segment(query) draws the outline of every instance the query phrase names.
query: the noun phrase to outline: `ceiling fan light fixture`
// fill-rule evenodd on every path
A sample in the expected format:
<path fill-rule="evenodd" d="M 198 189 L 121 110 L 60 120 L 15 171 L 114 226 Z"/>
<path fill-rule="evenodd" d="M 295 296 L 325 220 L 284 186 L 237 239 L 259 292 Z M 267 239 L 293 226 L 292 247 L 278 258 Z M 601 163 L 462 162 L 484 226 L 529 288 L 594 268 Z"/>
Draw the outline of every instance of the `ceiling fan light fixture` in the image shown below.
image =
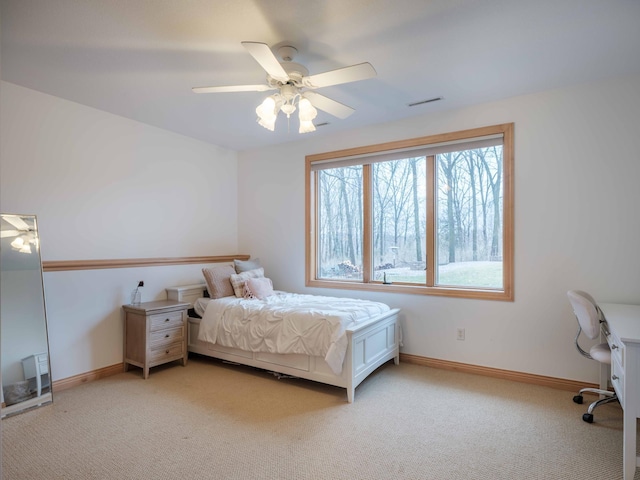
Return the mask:
<path fill-rule="evenodd" d="M 308 99 L 303 97 L 299 102 L 298 106 L 299 110 L 299 117 L 300 121 L 310 121 L 317 117 L 317 111 L 315 107 L 311 103 Z"/>
<path fill-rule="evenodd" d="M 300 120 L 299 134 L 300 133 L 309 133 L 315 131 L 316 129 L 311 120 Z"/>
<path fill-rule="evenodd" d="M 276 118 L 277 117 L 276 100 L 273 96 L 268 96 L 256 109 L 256 113 L 258 117 L 257 122 L 262 126 L 270 131 L 274 131 Z"/>
<path fill-rule="evenodd" d="M 316 109 L 307 98 L 302 97 L 298 103 L 299 113 L 299 118 L 300 122 L 299 133 L 309 133 L 315 131 L 316 129 L 312 122 L 312 121 L 317 115 L 317 111 Z"/>
<path fill-rule="evenodd" d="M 17 250 L 20 250 L 24 245 L 24 239 L 21 237 L 17 237 L 10 243 L 11 247 Z"/>
<path fill-rule="evenodd" d="M 13 249 L 18 251 L 21 253 L 28 253 L 28 254 L 32 253 L 31 244 L 33 244 L 37 250 L 38 249 L 38 245 L 34 237 L 30 234 L 18 236 L 10 244 Z"/>
<path fill-rule="evenodd" d="M 258 118 L 257 120 L 259 125 L 271 131 L 275 131 L 275 122 L 276 118 L 275 116 L 272 118 L 266 119 L 262 118 Z"/>
<path fill-rule="evenodd" d="M 286 114 L 288 118 L 292 113 L 294 113 L 296 109 L 296 106 L 292 103 L 284 103 L 280 108 L 282 112 Z"/>
<path fill-rule="evenodd" d="M 276 103 L 273 95 L 265 98 L 261 104 L 255 110 L 258 117 L 263 118 L 268 118 L 276 115 Z"/>

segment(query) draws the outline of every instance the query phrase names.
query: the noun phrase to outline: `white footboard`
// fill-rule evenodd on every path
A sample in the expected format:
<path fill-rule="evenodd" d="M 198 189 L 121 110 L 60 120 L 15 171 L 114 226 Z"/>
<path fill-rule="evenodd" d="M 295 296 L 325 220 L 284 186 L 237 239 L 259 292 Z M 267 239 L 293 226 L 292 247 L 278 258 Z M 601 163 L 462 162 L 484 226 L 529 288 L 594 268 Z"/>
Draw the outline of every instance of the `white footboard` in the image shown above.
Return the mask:
<path fill-rule="evenodd" d="M 398 309 L 394 309 L 383 316 L 368 321 L 354 329 L 347 329 L 348 343 L 342 372 L 339 376 L 334 373 L 322 357 L 294 354 L 277 354 L 246 351 L 198 341 L 199 318 L 189 318 L 188 341 L 188 351 L 237 363 L 336 386 L 346 388 L 348 403 L 353 402 L 356 387 L 379 366 L 391 359 L 397 364 L 399 363 L 399 350 Z"/>
<path fill-rule="evenodd" d="M 398 317 L 399 309 L 393 309 L 384 317 L 370 321 L 356 329 L 346 330 L 349 341 L 342 372 L 349 372 L 350 384 L 346 388 L 349 403 L 353 402 L 355 388 L 370 374 L 378 367 L 392 358 L 395 364 L 399 364 L 399 330 Z"/>

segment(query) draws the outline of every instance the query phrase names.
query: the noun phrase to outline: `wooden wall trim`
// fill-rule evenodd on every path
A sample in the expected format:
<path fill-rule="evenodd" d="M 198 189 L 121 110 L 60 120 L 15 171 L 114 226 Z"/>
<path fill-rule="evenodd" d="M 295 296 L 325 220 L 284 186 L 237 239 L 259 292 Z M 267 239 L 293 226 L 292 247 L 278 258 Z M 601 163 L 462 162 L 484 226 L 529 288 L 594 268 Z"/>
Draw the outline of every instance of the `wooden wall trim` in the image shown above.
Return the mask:
<path fill-rule="evenodd" d="M 54 381 L 52 386 L 53 392 L 57 392 L 80 385 L 85 383 L 121 373 L 124 371 L 124 363 L 119 363 L 113 365 L 77 375 Z"/>
<path fill-rule="evenodd" d="M 583 388 L 599 388 L 598 384 L 577 381 L 513 371 L 480 366 L 431 358 L 401 353 L 400 358 L 402 362 L 435 368 L 455 371 L 486 376 L 536 385 L 549 387 L 557 389 L 576 392 Z"/>
<path fill-rule="evenodd" d="M 235 259 L 242 260 L 248 260 L 251 256 L 244 254 L 236 255 L 210 256 L 187 257 L 149 258 L 127 259 L 86 260 L 43 261 L 42 263 L 44 272 L 76 270 L 109 269 L 174 265 L 216 263 L 231 262 Z"/>
<path fill-rule="evenodd" d="M 486 376 L 524 383 L 548 387 L 561 390 L 576 392 L 583 388 L 599 388 L 598 384 L 519 372 L 461 363 L 401 353 L 400 358 L 401 362 L 434 368 Z M 99 379 L 118 374 L 123 372 L 123 362 L 113 365 L 53 382 L 53 391 L 57 392 Z"/>

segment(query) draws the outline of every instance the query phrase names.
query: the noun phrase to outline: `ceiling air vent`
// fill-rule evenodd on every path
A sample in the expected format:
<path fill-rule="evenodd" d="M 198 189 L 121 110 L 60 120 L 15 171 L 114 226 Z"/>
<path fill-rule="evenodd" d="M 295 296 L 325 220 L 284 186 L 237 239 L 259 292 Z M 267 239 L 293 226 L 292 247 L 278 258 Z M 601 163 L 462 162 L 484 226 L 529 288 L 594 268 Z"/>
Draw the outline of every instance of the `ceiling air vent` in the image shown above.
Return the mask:
<path fill-rule="evenodd" d="M 411 103 L 408 104 L 409 107 L 412 107 L 429 103 L 439 101 L 443 99 L 443 97 L 434 97 L 434 98 L 423 100 Z"/>

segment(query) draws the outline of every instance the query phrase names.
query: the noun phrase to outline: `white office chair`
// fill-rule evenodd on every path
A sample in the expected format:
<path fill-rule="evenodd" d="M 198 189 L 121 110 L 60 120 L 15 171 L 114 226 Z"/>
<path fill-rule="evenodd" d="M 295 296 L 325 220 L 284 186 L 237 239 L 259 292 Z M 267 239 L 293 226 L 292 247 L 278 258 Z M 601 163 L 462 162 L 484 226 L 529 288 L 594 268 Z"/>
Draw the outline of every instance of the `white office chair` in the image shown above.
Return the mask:
<path fill-rule="evenodd" d="M 600 335 L 601 325 L 605 320 L 603 315 L 592 296 L 585 292 L 576 290 L 566 292 L 579 325 L 578 333 L 575 338 L 575 343 L 576 347 L 581 354 L 586 357 L 597 361 L 603 364 L 611 365 L 611 352 L 608 344 L 604 343 L 598 344 L 590 348 L 589 352 L 585 351 L 579 344 L 579 338 L 582 331 L 590 339 L 595 339 Z M 593 423 L 593 410 L 598 406 L 607 403 L 618 401 L 616 393 L 608 390 L 589 388 L 584 388 L 579 391 L 577 395 L 573 397 L 573 401 L 579 404 L 583 404 L 583 393 L 594 393 L 602 397 L 589 405 L 587 413 L 583 414 L 583 420 L 588 423 Z"/>

